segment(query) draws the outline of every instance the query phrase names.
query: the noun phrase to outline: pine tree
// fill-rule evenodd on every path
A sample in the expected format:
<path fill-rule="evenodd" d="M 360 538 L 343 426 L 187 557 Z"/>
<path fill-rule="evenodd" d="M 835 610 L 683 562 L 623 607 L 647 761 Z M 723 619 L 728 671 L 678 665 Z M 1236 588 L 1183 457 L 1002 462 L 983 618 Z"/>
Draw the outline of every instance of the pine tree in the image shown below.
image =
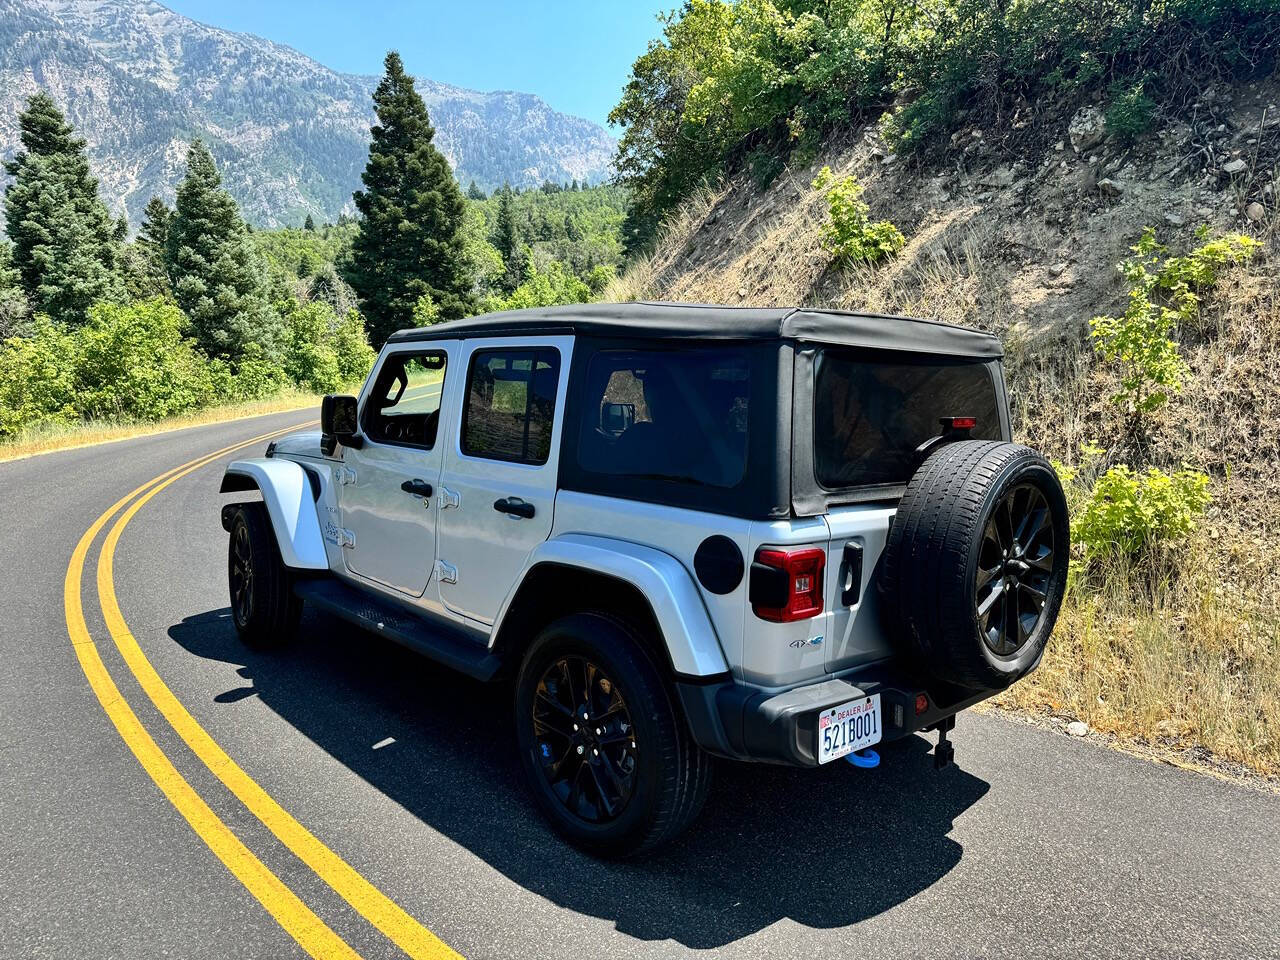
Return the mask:
<path fill-rule="evenodd" d="M 209 356 L 225 357 L 235 365 L 248 354 L 271 355 L 277 351 L 282 332 L 282 321 L 264 300 L 261 268 L 234 200 L 224 191 L 213 158 L 202 142 L 196 139 L 188 152 L 186 177 L 178 186 L 175 211 L 167 220 L 165 263 L 177 302 L 190 319 L 196 340 Z"/>
<path fill-rule="evenodd" d="M 499 286 L 510 294 L 524 279 L 525 263 L 515 219 L 514 198 L 509 184 L 505 184 L 500 192 L 493 244 L 502 258 L 504 266 L 504 275 Z"/>
<path fill-rule="evenodd" d="M 378 348 L 393 331 L 411 325 L 414 307 L 423 295 L 429 295 L 445 320 L 463 316 L 473 308 L 472 281 L 468 273 L 460 231 L 465 217 L 465 201 L 445 157 L 433 145 L 434 132 L 424 103 L 404 69 L 400 56 L 393 51 L 385 59 L 385 73 L 373 96 L 378 121 L 372 129 L 369 157 L 362 179 L 365 189 L 354 194 L 354 203 L 363 217 L 354 240 L 348 278 L 360 299 L 372 343 Z"/>
<path fill-rule="evenodd" d="M 467 192 L 468 199 L 475 201 L 482 201 L 487 198 L 485 192 L 479 187 L 474 179 L 471 179 Z"/>
<path fill-rule="evenodd" d="M 85 144 L 74 132 L 53 100 L 42 92 L 30 98 L 19 118 L 21 151 L 3 167 L 14 180 L 5 190 L 6 230 L 13 243 L 12 259 L 32 308 L 66 324 L 82 323 L 90 306 L 99 301 L 119 301 L 124 291 L 117 269 L 118 248 L 113 236 L 115 225 L 97 193 L 97 181 L 91 176 Z"/>
<path fill-rule="evenodd" d="M 312 215 L 308 214 L 305 219 L 303 229 L 307 231 L 314 232 L 316 228 Z"/>
<path fill-rule="evenodd" d="M 166 249 L 169 224 L 173 212 L 159 196 L 154 196 L 148 201 L 143 213 L 143 220 L 135 243 L 141 255 L 147 276 L 153 280 L 161 291 L 169 292 L 169 282 L 166 270 Z"/>

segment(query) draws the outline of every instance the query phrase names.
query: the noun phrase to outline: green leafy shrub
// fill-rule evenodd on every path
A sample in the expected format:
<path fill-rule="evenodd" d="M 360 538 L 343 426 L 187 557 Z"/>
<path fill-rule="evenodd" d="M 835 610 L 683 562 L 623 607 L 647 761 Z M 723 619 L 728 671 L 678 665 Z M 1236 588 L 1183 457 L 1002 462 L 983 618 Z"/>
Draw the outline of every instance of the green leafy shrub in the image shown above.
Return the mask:
<path fill-rule="evenodd" d="M 185 333 L 188 321 L 176 306 L 159 298 L 126 305 L 99 303 L 90 309 L 86 325 L 78 333 L 77 355 L 75 359 L 76 411 L 84 419 L 112 418 L 150 420 L 180 414 L 209 404 L 216 399 L 215 376 L 207 360 Z"/>
<path fill-rule="evenodd" d="M 1154 229 L 1148 226 L 1137 244 L 1130 249 L 1134 255 L 1121 263 L 1120 269 L 1130 286 L 1128 307 L 1122 317 L 1098 316 L 1090 320 L 1090 331 L 1097 353 L 1106 361 L 1119 367 L 1121 389 L 1111 397 L 1113 403 L 1126 407 L 1134 417 L 1155 410 L 1167 402 L 1170 394 L 1179 392 L 1188 369 L 1180 355 L 1176 335 L 1180 325 L 1198 319 L 1202 293 L 1213 286 L 1223 265 L 1245 261 L 1260 246 L 1256 240 L 1242 235 L 1220 237 L 1204 244 L 1184 257 L 1167 257 L 1167 248 L 1156 240 Z M 1204 240 L 1208 233 L 1200 231 L 1199 237 Z"/>
<path fill-rule="evenodd" d="M 342 383 L 339 361 L 334 345 L 333 333 L 336 326 L 336 319 L 327 304 L 316 302 L 295 308 L 286 319 L 286 346 L 284 358 L 284 370 L 289 379 L 300 386 L 321 393 L 335 392 Z"/>
<path fill-rule="evenodd" d="M 1158 547 L 1181 540 L 1192 532 L 1211 499 L 1208 489 L 1209 478 L 1202 472 L 1184 469 L 1170 475 L 1153 467 L 1141 475 L 1123 464 L 1111 468 L 1098 478 L 1073 520 L 1072 533 L 1089 558 L 1120 554 L 1130 557 L 1138 557 Z"/>
<path fill-rule="evenodd" d="M 337 359 L 340 381 L 345 385 L 363 381 L 369 374 L 377 355 L 369 343 L 362 316 L 352 308 L 338 322 L 333 334 L 334 349 Z"/>
<path fill-rule="evenodd" d="M 528 276 L 501 305 L 500 309 L 516 309 L 589 302 L 592 293 L 586 284 L 557 261 L 552 261 L 545 270 L 540 271 L 531 262 Z"/>
<path fill-rule="evenodd" d="M 69 423 L 75 419 L 75 384 L 76 346 L 74 338 L 63 326 L 38 313 L 31 322 L 26 335 L 11 337 L 0 344 L 0 438 L 11 438 L 29 426 L 51 423 Z"/>
<path fill-rule="evenodd" d="M 1107 131 L 1121 143 L 1131 143 L 1150 129 L 1154 120 L 1156 104 L 1144 91 L 1145 80 L 1128 86 L 1120 85 L 1112 88 L 1110 102 L 1105 112 L 1105 126 Z"/>
<path fill-rule="evenodd" d="M 279 358 L 268 354 L 261 344 L 247 343 L 233 370 L 225 361 L 214 360 L 214 378 L 219 398 L 239 402 L 257 400 L 272 396 L 288 382 Z"/>
<path fill-rule="evenodd" d="M 830 220 L 822 228 L 822 242 L 825 249 L 830 252 L 838 263 L 858 263 L 873 264 L 896 255 L 906 243 L 901 231 L 889 221 L 871 222 L 868 217 L 870 207 L 860 198 L 865 188 L 852 176 L 836 178 L 829 167 L 824 167 L 813 182 L 814 188 L 825 192 Z"/>

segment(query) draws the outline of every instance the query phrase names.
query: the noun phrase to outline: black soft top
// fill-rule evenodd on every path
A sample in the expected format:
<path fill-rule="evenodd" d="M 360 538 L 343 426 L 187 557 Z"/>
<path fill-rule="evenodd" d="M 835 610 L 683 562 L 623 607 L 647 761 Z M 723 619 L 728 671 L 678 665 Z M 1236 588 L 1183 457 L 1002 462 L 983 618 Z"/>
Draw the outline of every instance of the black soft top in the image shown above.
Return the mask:
<path fill-rule="evenodd" d="M 997 338 L 986 331 L 938 322 L 904 317 L 804 308 L 761 308 L 653 302 L 586 304 L 505 311 L 396 332 L 388 342 L 410 342 L 482 336 L 564 333 L 615 338 L 718 340 L 796 340 L 851 346 L 986 359 L 1002 358 L 1003 350 Z"/>

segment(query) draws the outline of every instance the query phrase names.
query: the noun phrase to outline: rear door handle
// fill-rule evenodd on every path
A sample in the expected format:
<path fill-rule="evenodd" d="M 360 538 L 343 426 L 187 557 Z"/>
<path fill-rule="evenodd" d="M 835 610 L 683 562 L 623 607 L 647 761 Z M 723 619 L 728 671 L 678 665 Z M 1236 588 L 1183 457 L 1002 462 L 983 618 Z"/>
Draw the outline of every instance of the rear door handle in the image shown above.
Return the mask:
<path fill-rule="evenodd" d="M 432 485 L 426 481 L 421 479 L 413 479 L 402 482 L 401 487 L 402 490 L 413 495 L 428 498 L 432 496 L 434 491 Z"/>
<path fill-rule="evenodd" d="M 528 519 L 533 517 L 536 511 L 534 505 L 517 497 L 509 497 L 500 499 L 494 502 L 494 509 L 514 516 Z"/>

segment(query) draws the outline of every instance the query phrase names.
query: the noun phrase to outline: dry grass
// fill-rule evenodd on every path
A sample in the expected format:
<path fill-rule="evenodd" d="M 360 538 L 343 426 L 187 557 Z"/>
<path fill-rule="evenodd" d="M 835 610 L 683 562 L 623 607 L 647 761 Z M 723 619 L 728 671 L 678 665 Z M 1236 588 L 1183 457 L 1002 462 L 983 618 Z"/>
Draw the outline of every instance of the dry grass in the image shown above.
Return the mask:
<path fill-rule="evenodd" d="M 101 444 L 207 424 L 224 422 L 314 406 L 318 413 L 320 396 L 291 387 L 274 396 L 263 400 L 211 407 L 180 416 L 152 422 L 115 422 L 93 421 L 78 424 L 49 426 L 29 430 L 13 440 L 0 443 L 0 462 L 66 449 Z"/>

